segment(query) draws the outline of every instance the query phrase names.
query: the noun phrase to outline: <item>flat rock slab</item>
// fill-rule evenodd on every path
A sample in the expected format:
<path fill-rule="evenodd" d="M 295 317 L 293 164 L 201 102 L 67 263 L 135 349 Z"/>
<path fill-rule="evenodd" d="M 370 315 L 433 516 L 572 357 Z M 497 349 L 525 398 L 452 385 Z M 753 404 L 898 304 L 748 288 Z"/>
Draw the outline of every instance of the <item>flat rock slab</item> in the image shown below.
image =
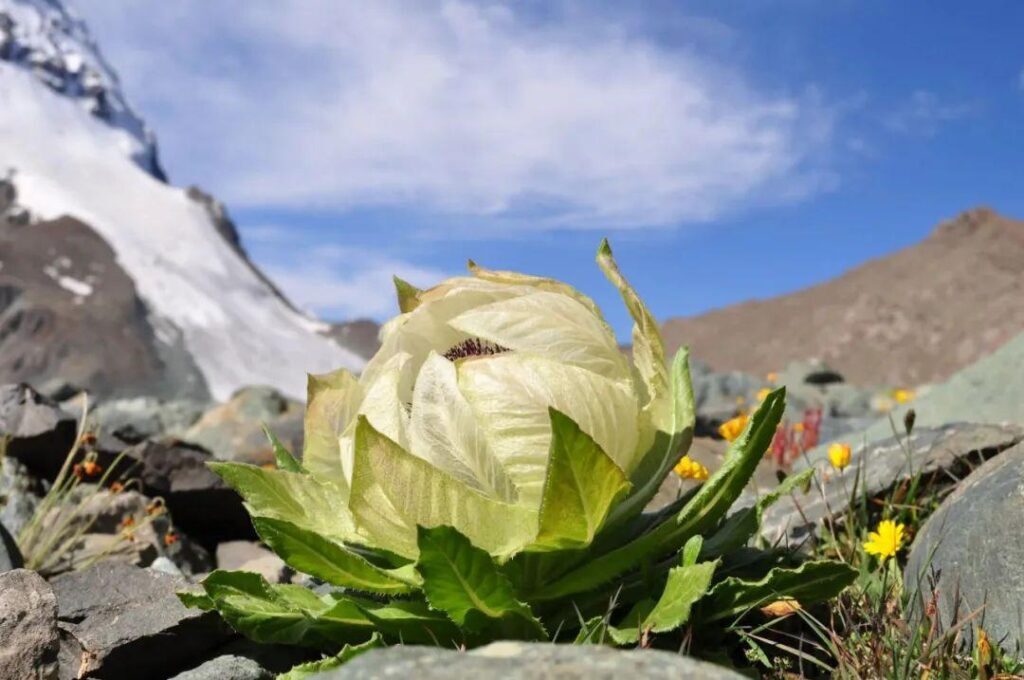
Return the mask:
<path fill-rule="evenodd" d="M 1008 425 L 984 425 L 957 423 L 939 427 L 915 429 L 908 441 L 906 436 L 860 445 L 854 440 L 848 442 L 853 448 L 851 464 L 841 473 L 831 468 L 825 449 L 815 449 L 794 464 L 794 474 L 813 466 L 821 472 L 817 476 L 822 485 L 813 484 L 807 493 L 797 492 L 790 497 L 782 499 L 765 513 L 762 525 L 762 534 L 769 543 L 788 538 L 792 542 L 800 542 L 816 532 L 826 518 L 841 515 L 847 507 L 858 470 L 861 476 L 859 490 L 865 490 L 869 496 L 881 494 L 898 482 L 916 473 L 929 474 L 952 470 L 961 461 L 973 455 L 991 456 L 1024 440 L 1024 428 Z M 739 501 L 737 507 L 753 504 L 753 496 L 747 494 Z M 903 446 L 909 449 L 909 457 Z"/>
<path fill-rule="evenodd" d="M 480 680 L 492 678 L 507 680 L 620 680 L 633 678 L 707 680 L 739 680 L 745 676 L 719 666 L 669 652 L 646 650 L 623 651 L 601 646 L 577 646 L 537 643 L 499 642 L 466 653 L 430 647 L 400 646 L 369 651 L 337 669 L 313 676 L 319 680 L 370 680 L 389 678 L 401 678 L 421 680 Z"/>
<path fill-rule="evenodd" d="M 62 635 L 60 678 L 102 677 L 106 680 L 164 678 L 203 661 L 205 655 L 231 638 L 231 633 L 215 613 L 189 609 L 180 603 L 175 593 L 189 586 L 183 578 L 118 562 L 102 562 L 90 568 L 56 577 L 51 583 L 58 600 L 58 615 Z"/>
<path fill-rule="evenodd" d="M 941 623 L 946 628 L 984 606 L 982 613 L 962 630 L 964 643 L 973 644 L 974 625 L 981 625 L 993 640 L 997 640 L 1008 650 L 1024 645 L 1024 443 L 990 460 L 967 477 L 929 519 L 914 541 L 905 574 L 908 592 L 920 594 L 911 604 L 911 616 L 919 614 L 923 605 L 937 589 L 937 602 Z"/>
<path fill-rule="evenodd" d="M 35 572 L 22 569 L 17 569 L 0 574 L 0 678 L 15 680 L 55 680 L 58 676 L 58 658 L 59 640 L 57 622 L 57 602 L 53 591 L 46 581 Z"/>

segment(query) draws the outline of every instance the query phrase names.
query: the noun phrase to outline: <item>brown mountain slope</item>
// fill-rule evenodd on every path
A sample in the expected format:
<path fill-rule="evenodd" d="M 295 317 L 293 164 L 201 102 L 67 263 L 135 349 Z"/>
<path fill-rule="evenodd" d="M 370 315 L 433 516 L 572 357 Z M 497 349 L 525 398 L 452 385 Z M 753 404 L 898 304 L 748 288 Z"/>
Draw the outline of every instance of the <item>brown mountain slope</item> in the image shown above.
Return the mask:
<path fill-rule="evenodd" d="M 721 370 L 736 369 L 759 374 L 783 368 L 789 361 L 818 357 L 840 371 L 851 382 L 865 384 L 912 385 L 941 380 L 992 351 L 1024 329 L 1024 222 L 1003 217 L 988 208 L 977 208 L 939 226 L 927 239 L 916 245 L 865 264 L 833 280 L 798 292 L 770 299 L 746 302 L 694 317 L 671 319 L 664 324 L 666 343 L 672 351 L 684 343 L 690 345 L 694 356 Z"/>

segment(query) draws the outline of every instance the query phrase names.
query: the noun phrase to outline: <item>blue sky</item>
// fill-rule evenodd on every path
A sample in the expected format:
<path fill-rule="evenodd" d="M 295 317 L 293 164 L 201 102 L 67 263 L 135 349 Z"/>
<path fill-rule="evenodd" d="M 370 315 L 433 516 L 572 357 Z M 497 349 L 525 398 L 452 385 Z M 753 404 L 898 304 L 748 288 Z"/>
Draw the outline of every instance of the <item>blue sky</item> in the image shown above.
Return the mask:
<path fill-rule="evenodd" d="M 155 129 L 172 182 L 202 185 L 227 203 L 253 256 L 299 304 L 330 318 L 391 315 L 391 272 L 421 285 L 462 270 L 466 261 L 564 278 L 598 299 L 622 337 L 629 333 L 626 315 L 592 263 L 600 237 L 609 235 L 621 265 L 660 318 L 697 312 L 746 299 L 780 294 L 831 278 L 863 261 L 919 241 L 940 221 L 981 203 L 1024 218 L 1024 41 L 1024 3 L 741 0 L 730 2 L 376 2 L 253 0 L 77 0 L 132 100 Z"/>

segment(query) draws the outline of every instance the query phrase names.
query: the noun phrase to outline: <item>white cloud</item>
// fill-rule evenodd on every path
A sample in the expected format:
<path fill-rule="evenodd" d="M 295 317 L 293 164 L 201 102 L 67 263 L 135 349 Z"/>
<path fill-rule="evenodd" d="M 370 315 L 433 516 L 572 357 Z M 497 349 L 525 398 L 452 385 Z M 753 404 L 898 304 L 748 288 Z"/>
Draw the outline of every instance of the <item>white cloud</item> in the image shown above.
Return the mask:
<path fill-rule="evenodd" d="M 979 112 L 979 104 L 971 101 L 951 101 L 941 98 L 933 92 L 925 90 L 916 90 L 907 100 L 883 117 L 883 124 L 890 130 L 896 132 L 930 137 L 936 134 L 942 126 L 974 115 Z"/>
<path fill-rule="evenodd" d="M 438 269 L 419 266 L 369 249 L 331 246 L 308 247 L 284 252 L 284 257 L 268 258 L 264 269 L 290 300 L 300 308 L 330 319 L 345 319 L 364 318 L 383 319 L 398 313 L 392 276 L 397 276 L 419 287 L 429 287 L 452 275 Z M 272 242 L 268 240 L 263 243 L 268 246 Z"/>
<path fill-rule="evenodd" d="M 125 81 L 129 93 L 157 129 L 171 177 L 202 183 L 234 206 L 346 209 L 374 205 L 414 206 L 425 211 L 465 215 L 532 214 L 542 204 L 543 224 L 579 227 L 663 225 L 705 219 L 752 204 L 795 201 L 833 180 L 817 162 L 831 135 L 831 114 L 815 96 L 766 93 L 750 78 L 717 58 L 702 57 L 682 46 L 670 49 L 624 27 L 604 25 L 600 17 L 559 24 L 522 15 L 519 5 L 413 1 L 277 0 L 79 0 L 79 6 Z"/>

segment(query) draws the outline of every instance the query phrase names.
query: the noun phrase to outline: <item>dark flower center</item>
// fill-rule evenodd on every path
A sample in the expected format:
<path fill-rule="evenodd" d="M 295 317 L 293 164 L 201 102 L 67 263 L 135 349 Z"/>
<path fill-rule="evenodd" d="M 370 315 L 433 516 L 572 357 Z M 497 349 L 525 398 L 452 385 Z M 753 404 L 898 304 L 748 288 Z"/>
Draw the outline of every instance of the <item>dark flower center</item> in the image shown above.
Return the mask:
<path fill-rule="evenodd" d="M 469 338 L 455 345 L 445 352 L 443 356 L 450 361 L 468 357 L 495 355 L 510 351 L 509 349 L 495 343 L 477 338 Z"/>

